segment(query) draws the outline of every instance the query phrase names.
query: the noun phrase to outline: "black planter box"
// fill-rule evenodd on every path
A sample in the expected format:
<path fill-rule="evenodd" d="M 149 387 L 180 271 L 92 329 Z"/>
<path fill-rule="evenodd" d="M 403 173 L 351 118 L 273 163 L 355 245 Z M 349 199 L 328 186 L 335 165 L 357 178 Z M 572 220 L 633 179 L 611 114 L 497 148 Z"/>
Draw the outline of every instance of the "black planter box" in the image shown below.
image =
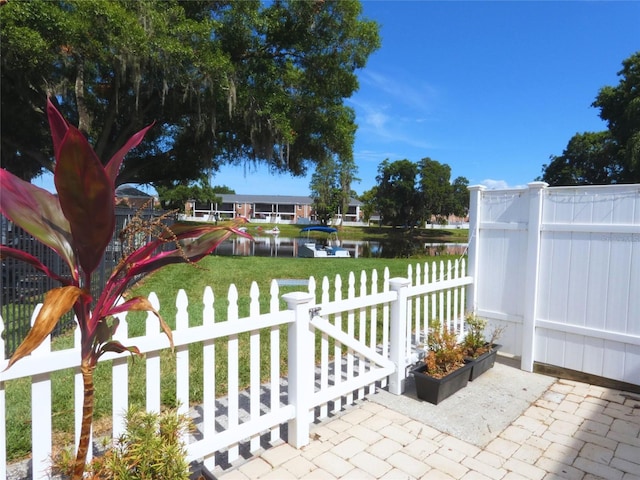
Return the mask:
<path fill-rule="evenodd" d="M 424 373 L 426 369 L 426 365 L 422 364 L 412 370 L 415 379 L 416 391 L 418 398 L 436 405 L 467 385 L 472 367 L 472 363 L 466 363 L 465 365 L 442 378 L 437 379 Z"/>
<path fill-rule="evenodd" d="M 498 350 L 500 349 L 502 345 L 494 344 L 489 352 L 487 352 L 474 359 L 469 359 L 468 361 L 472 366 L 470 374 L 469 381 L 473 381 L 479 376 L 494 366 L 494 365 Z"/>

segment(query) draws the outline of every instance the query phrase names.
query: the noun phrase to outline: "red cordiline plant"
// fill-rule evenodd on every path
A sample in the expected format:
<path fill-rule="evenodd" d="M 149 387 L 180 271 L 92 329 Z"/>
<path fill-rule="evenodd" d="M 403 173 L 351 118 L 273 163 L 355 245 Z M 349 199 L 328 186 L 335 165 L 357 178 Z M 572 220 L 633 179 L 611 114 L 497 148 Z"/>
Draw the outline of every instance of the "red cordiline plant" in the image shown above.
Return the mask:
<path fill-rule="evenodd" d="M 0 169 L 2 192 L 0 196 L 0 211 L 8 218 L 58 254 L 70 268 L 71 275 L 67 277 L 51 270 L 37 258 L 23 251 L 0 244 L 0 256 L 24 261 L 59 282 L 61 286 L 49 291 L 29 333 L 10 359 L 7 368 L 36 349 L 51 332 L 64 314 L 73 309 L 81 334 L 81 369 L 84 385 L 83 418 L 73 477 L 82 479 L 89 445 L 94 403 L 93 373 L 100 357 L 107 352 L 123 352 L 140 353 L 136 347 L 123 345 L 112 338 L 119 324 L 113 315 L 126 311 L 151 311 L 158 317 L 161 327 L 173 345 L 171 330 L 146 298 L 136 297 L 118 303 L 126 289 L 136 280 L 166 265 L 183 262 L 196 262 L 213 251 L 221 242 L 233 234 L 251 237 L 237 228 L 245 219 L 226 225 L 200 225 L 180 222 L 168 227 L 148 243 L 125 255 L 108 279 L 104 288 L 96 299 L 90 294 L 92 274 L 99 265 L 115 230 L 115 181 L 125 154 L 140 143 L 151 125 L 138 132 L 103 166 L 86 139 L 78 129 L 68 124 L 48 99 L 47 112 L 52 135 L 56 162 L 54 176 L 57 196 L 18 178 L 4 169 Z"/>

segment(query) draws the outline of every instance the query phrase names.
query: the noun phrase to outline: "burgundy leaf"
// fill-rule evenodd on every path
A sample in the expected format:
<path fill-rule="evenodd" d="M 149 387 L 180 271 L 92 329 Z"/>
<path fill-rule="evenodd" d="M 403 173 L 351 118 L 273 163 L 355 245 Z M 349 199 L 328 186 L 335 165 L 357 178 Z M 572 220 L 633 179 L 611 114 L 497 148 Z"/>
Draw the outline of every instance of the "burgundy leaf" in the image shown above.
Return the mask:
<path fill-rule="evenodd" d="M 71 229 L 68 221 L 63 214 L 58 198 L 45 190 L 22 180 L 4 169 L 0 169 L 0 182 L 2 189 L 0 196 L 0 211 L 15 224 L 22 228 L 42 243 L 57 252 L 70 267 L 76 279 L 77 277 L 75 256 L 71 242 Z"/>
<path fill-rule="evenodd" d="M 141 274 L 148 274 L 164 266 L 187 261 L 196 262 L 212 252 L 221 243 L 232 235 L 237 234 L 252 239 L 251 235 L 229 226 L 208 226 L 204 225 L 188 229 L 181 226 L 177 228 L 171 227 L 174 232 L 179 232 L 178 237 L 180 241 L 182 250 L 178 249 L 162 252 L 154 256 L 149 256 L 141 258 L 134 252 L 126 259 L 125 263 L 132 267 L 127 271 L 127 275 L 132 277 Z M 154 249 L 162 244 L 158 239 Z M 148 253 L 150 248 L 142 247 Z"/>
<path fill-rule="evenodd" d="M 48 97 L 47 100 L 47 112 L 54 148 L 54 154 L 57 156 L 58 151 L 65 135 L 69 127 L 66 121 L 52 103 Z"/>
<path fill-rule="evenodd" d="M 122 353 L 126 351 L 130 352 L 132 354 L 140 355 L 140 352 L 138 348 L 134 346 L 130 347 L 127 347 L 117 341 L 109 341 L 103 345 L 100 351 L 97 356 L 99 358 L 103 354 L 110 351 L 117 353 Z"/>
<path fill-rule="evenodd" d="M 70 279 L 62 277 L 52 271 L 37 258 L 30 254 L 21 250 L 5 246 L 0 244 L 0 258 L 12 258 L 29 264 L 42 272 L 51 278 L 65 285 L 70 285 L 71 283 Z"/>
<path fill-rule="evenodd" d="M 59 149 L 54 178 L 62 209 L 71 226 L 74 247 L 78 253 L 79 261 L 86 275 L 92 273 L 100 262 L 104 252 L 113 235 L 115 224 L 115 189 L 95 153 L 84 137 L 75 127 L 70 126 Z"/>
<path fill-rule="evenodd" d="M 132 149 L 136 147 L 142 140 L 147 132 L 155 123 L 154 122 L 135 134 L 127 141 L 125 145 L 118 150 L 114 156 L 110 159 L 105 168 L 107 174 L 112 183 L 115 184 L 116 179 L 125 155 Z"/>
<path fill-rule="evenodd" d="M 143 297 L 134 297 L 124 302 L 115 306 L 103 315 L 116 315 L 116 314 L 128 311 L 149 311 L 153 312 L 157 314 L 156 310 L 153 307 L 149 300 Z"/>

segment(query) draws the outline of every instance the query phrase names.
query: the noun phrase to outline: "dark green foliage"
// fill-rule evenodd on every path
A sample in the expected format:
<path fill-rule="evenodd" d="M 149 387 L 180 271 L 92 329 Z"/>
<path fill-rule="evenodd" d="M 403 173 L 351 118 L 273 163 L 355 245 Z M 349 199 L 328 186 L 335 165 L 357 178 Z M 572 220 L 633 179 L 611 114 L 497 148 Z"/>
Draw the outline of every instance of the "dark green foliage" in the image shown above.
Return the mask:
<path fill-rule="evenodd" d="M 551 185 L 566 185 L 632 183 L 640 182 L 640 51 L 623 60 L 623 69 L 617 74 L 621 77 L 618 86 L 606 86 L 601 88 L 592 106 L 600 109 L 600 117 L 607 122 L 608 130 L 600 132 L 590 132 L 578 133 L 572 137 L 562 155 L 552 156 L 549 164 L 543 165 L 541 179 Z"/>
<path fill-rule="evenodd" d="M 199 183 L 179 184 L 173 187 L 160 186 L 156 188 L 163 210 L 175 210 L 184 211 L 185 203 L 189 200 L 194 200 L 198 202 L 219 202 L 222 200 L 215 194 L 220 193 L 234 193 L 227 187 L 212 187 L 208 184 L 207 179 L 203 177 Z"/>
<path fill-rule="evenodd" d="M 321 224 L 327 224 L 336 212 L 346 213 L 348 210 L 350 198 L 355 195 L 351 189 L 352 182 L 360 180 L 354 176 L 358 169 L 351 155 L 336 160 L 332 158 L 326 159 L 318 164 L 310 182 L 311 196 L 313 200 L 314 210 Z"/>
<path fill-rule="evenodd" d="M 396 226 L 413 226 L 421 218 L 422 214 L 416 179 L 418 172 L 418 166 L 409 160 L 400 160 L 391 162 L 387 159 L 378 167 L 376 204 L 384 223 Z"/>
<path fill-rule="evenodd" d="M 125 160 L 116 183 L 137 183 L 169 188 L 188 184 L 228 163 L 263 162 L 276 171 L 304 174 L 309 165 L 333 155 L 346 159 L 351 154 L 355 129 L 355 112 L 343 104 L 358 88 L 356 71 L 364 67 L 370 54 L 380 46 L 377 23 L 361 18 L 362 8 L 358 0 L 239 2 L 124 0 L 75 0 L 38 2 L 13 0 L 0 10 L 2 88 L 1 165 L 27 180 L 52 167 L 51 143 L 43 113 L 46 95 L 52 95 L 64 116 L 88 136 L 100 159 L 110 158 L 129 136 L 152 121 L 159 122 L 140 147 Z"/>
<path fill-rule="evenodd" d="M 570 185 L 605 184 L 616 183 L 621 179 L 622 167 L 617 160 L 615 144 L 608 131 L 594 133 L 590 132 L 574 135 L 561 156 L 552 156 L 549 164 L 544 166 L 544 174 L 541 179 L 551 185 Z"/>
<path fill-rule="evenodd" d="M 458 176 L 451 185 L 450 180 L 450 167 L 427 157 L 416 164 L 406 159 L 391 162 L 387 159 L 378 167 L 377 185 L 363 196 L 367 212 L 378 211 L 384 224 L 413 228 L 424 221 L 435 219 L 444 219 L 451 214 L 462 216 L 466 215 L 469 206 L 468 179 Z"/>

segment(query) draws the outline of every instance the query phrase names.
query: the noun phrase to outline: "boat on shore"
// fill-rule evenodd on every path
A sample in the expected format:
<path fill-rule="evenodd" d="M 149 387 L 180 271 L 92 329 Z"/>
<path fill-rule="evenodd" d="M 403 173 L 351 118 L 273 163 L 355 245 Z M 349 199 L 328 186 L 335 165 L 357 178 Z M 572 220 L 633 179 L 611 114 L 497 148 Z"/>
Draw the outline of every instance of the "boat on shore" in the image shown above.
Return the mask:
<path fill-rule="evenodd" d="M 280 233 L 280 229 L 276 226 L 268 230 L 265 230 L 260 226 L 259 225 L 257 229 L 258 233 L 261 233 L 273 235 L 279 235 Z"/>

